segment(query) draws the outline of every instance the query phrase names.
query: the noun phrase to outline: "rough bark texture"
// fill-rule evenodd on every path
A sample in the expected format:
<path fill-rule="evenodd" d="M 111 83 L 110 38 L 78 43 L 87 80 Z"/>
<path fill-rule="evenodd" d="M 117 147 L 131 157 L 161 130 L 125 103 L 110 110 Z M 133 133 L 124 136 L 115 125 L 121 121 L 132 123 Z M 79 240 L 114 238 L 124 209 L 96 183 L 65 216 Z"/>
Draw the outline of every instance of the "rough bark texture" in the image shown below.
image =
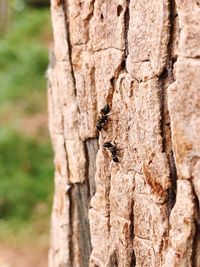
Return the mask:
<path fill-rule="evenodd" d="M 199 212 L 200 190 L 200 63 L 200 0 L 136 0 L 51 0 L 52 17 L 54 36 L 54 45 L 49 72 L 49 102 L 50 130 L 55 153 L 55 192 L 52 216 L 51 243 L 49 262 L 49 267 L 104 267 L 152 266 L 175 267 L 200 266 L 200 224 Z M 98 115 L 106 103 L 110 104 L 111 112 L 106 126 L 98 136 L 95 126 Z M 118 155 L 119 163 L 113 162 L 107 150 L 102 148 L 103 143 L 111 140 L 119 148 Z"/>

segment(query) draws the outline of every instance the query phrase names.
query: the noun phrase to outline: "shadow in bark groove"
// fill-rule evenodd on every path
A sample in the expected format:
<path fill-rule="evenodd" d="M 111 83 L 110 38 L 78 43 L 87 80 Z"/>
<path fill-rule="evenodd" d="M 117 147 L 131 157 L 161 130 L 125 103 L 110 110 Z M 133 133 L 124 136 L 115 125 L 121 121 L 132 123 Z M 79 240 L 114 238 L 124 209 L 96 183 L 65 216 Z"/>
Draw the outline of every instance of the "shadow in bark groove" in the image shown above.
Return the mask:
<path fill-rule="evenodd" d="M 85 180 L 88 187 L 88 197 L 91 199 L 94 195 L 96 191 L 95 184 L 96 163 L 96 156 L 98 149 L 98 142 L 96 138 L 94 139 L 89 139 L 84 142 L 85 153 L 86 161 L 86 167 Z"/>
<path fill-rule="evenodd" d="M 74 86 L 75 97 L 76 95 L 77 97 L 77 92 L 75 76 L 72 62 L 72 46 L 70 36 L 70 31 L 68 18 L 67 13 L 68 13 L 67 0 L 61 0 L 62 7 L 65 19 L 65 24 L 67 40 L 69 52 L 68 51 L 70 65 L 71 67 L 71 73 Z"/>
<path fill-rule="evenodd" d="M 170 116 L 168 108 L 168 104 L 167 93 L 168 88 L 174 81 L 173 71 L 174 63 L 176 62 L 176 58 L 173 58 L 172 52 L 174 44 L 174 37 L 173 39 L 175 28 L 176 8 L 174 0 L 170 0 L 169 7 L 170 13 L 169 17 L 170 23 L 170 33 L 168 45 L 167 50 L 168 55 L 165 68 L 161 74 L 158 78 L 159 87 L 160 109 L 161 118 L 160 123 L 160 128 L 162 139 L 162 151 L 166 154 L 169 166 L 169 170 L 170 176 L 171 186 L 168 191 L 168 197 L 169 216 L 172 209 L 175 203 L 176 199 L 177 177 L 176 166 L 173 153 L 172 144 L 171 133 Z"/>
<path fill-rule="evenodd" d="M 96 155 L 98 148 L 97 139 L 89 139 L 84 142 L 85 148 L 85 152 L 87 164 L 86 163 L 85 182 L 82 184 L 78 183 L 74 184 L 70 184 L 71 187 L 69 192 L 70 204 L 70 229 L 71 233 L 70 242 L 70 252 L 71 266 L 75 266 L 74 261 L 74 248 L 75 242 L 79 247 L 79 259 L 81 266 L 85 267 L 89 267 L 89 260 L 92 249 L 91 242 L 89 222 L 88 215 L 89 205 L 91 197 L 95 194 L 95 183 L 94 178 L 96 170 Z M 77 243 L 74 239 L 75 232 L 76 234 L 75 238 L 78 238 L 79 240 Z"/>
<path fill-rule="evenodd" d="M 130 266 L 131 267 L 135 267 L 136 265 L 136 258 L 134 250 L 133 249 L 132 260 Z"/>
<path fill-rule="evenodd" d="M 169 157 L 170 173 L 171 182 L 171 186 L 168 193 L 169 195 L 168 205 L 169 209 L 169 215 L 171 211 L 174 206 L 176 200 L 177 186 L 177 175 L 175 162 L 174 158 L 173 151 L 171 151 Z"/>
<path fill-rule="evenodd" d="M 199 266 L 199 260 L 198 256 L 200 247 L 199 239 L 200 241 L 200 206 L 199 202 L 198 197 L 195 190 L 194 186 L 191 182 L 193 191 L 194 198 L 194 202 L 196 207 L 196 211 L 195 226 L 196 227 L 193 241 L 192 248 L 192 254 L 191 258 L 192 262 L 192 266 L 197 267 Z"/>
<path fill-rule="evenodd" d="M 127 6 L 126 10 L 124 14 L 124 18 L 125 28 L 124 32 L 125 48 L 125 54 L 124 59 L 126 64 L 126 60 L 127 58 L 129 53 L 128 46 L 128 33 L 129 29 L 130 15 L 129 4 L 130 6 L 130 0 L 127 0 Z"/>

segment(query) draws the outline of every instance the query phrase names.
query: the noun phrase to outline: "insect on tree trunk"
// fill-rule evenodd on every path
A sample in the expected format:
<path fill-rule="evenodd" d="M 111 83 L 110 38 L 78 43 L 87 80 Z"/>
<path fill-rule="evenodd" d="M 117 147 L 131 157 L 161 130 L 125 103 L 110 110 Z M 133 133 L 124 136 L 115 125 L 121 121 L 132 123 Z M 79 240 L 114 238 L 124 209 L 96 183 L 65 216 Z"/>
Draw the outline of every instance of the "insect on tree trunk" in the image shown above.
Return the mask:
<path fill-rule="evenodd" d="M 200 229 L 199 220 L 200 176 L 200 44 L 200 1 L 175 0 L 151 1 L 144 0 L 88 0 L 84 1 L 74 0 L 51 0 L 51 7 L 54 37 L 54 46 L 49 71 L 49 119 L 51 136 L 55 154 L 55 190 L 52 217 L 49 267 L 104 267 L 153 266 L 174 267 L 200 266 Z M 97 119 L 105 114 L 109 117 L 102 123 Z M 104 111 L 107 103 L 111 112 Z M 97 121 L 102 127 L 96 130 Z M 119 160 L 114 160 L 113 155 Z"/>

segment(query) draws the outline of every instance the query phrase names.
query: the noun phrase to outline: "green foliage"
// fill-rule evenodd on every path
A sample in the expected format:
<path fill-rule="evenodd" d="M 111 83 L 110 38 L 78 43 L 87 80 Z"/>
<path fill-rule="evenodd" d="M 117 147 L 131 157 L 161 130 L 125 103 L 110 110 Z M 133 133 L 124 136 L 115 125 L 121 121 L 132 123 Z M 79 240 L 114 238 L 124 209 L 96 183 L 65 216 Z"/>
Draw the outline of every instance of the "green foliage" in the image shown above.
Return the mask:
<path fill-rule="evenodd" d="M 23 11 L 15 14 L 9 30 L 0 43 L 0 70 L 1 68 L 0 77 L 1 88 L 0 93 L 0 106 L 5 100 L 10 102 L 14 101 L 28 98 L 31 92 L 34 92 L 40 94 L 42 90 L 46 89 L 45 73 L 48 65 L 48 49 L 44 44 L 49 42 L 47 29 L 50 30 L 49 11 L 45 9 L 40 10 L 30 9 L 26 9 Z M 41 108 L 43 99 L 41 99 Z"/>
<path fill-rule="evenodd" d="M 44 8 L 42 9 L 24 8 L 23 11 L 17 11 L 13 12 L 9 29 L 0 41 L 0 88 L 0 181 L 0 238 L 7 240 L 16 239 L 17 235 L 20 241 L 23 235 L 31 239 L 35 236 L 42 237 L 40 236 L 47 235 L 53 190 L 53 158 L 51 146 L 48 135 L 43 134 L 42 139 L 39 129 L 33 136 L 28 136 L 23 132 L 23 127 L 29 127 L 29 125 L 23 126 L 22 120 L 29 118 L 33 115 L 43 113 L 46 109 L 46 81 L 45 74 L 48 63 L 48 48 L 51 38 L 51 32 L 49 10 Z M 17 1 L 13 1 L 13 5 L 17 3 Z"/>
<path fill-rule="evenodd" d="M 42 202 L 50 204 L 51 199 L 50 194 L 52 191 L 52 176 L 53 172 L 52 155 L 49 142 L 40 142 L 36 140 L 23 136 L 10 130 L 5 131 L 1 130 L 0 133 L 0 174 L 1 178 L 0 195 L 0 218 L 8 219 L 14 217 L 23 221 L 30 218 L 37 204 Z"/>

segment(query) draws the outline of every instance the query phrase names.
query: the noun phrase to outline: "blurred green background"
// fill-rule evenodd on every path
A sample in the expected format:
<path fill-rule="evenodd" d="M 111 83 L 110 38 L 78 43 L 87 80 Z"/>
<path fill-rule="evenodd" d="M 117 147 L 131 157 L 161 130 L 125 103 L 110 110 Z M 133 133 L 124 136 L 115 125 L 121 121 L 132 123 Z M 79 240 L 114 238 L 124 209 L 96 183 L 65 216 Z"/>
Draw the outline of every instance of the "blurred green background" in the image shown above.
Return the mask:
<path fill-rule="evenodd" d="M 53 155 L 47 127 L 47 89 L 46 72 L 48 65 L 48 51 L 52 40 L 51 31 L 50 13 L 48 5 L 34 5 L 34 1 L 10 0 L 4 26 L 1 23 L 0 42 L 0 245 L 19 247 L 27 246 L 27 244 L 48 247 L 49 224 L 52 201 L 53 189 Z"/>

